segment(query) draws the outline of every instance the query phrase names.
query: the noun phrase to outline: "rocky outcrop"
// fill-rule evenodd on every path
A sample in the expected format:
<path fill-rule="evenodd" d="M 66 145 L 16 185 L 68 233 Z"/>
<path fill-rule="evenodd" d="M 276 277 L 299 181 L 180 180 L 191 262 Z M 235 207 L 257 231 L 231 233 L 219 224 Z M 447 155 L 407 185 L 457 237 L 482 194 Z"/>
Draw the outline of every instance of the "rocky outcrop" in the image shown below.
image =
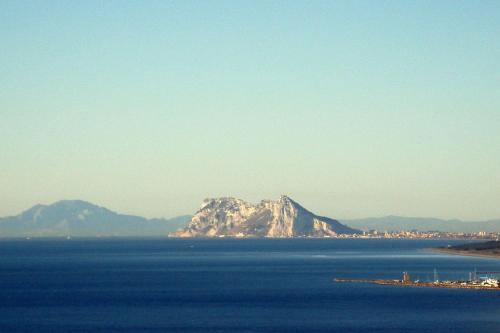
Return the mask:
<path fill-rule="evenodd" d="M 205 199 L 199 211 L 192 218 L 190 223 L 183 229 L 172 235 L 179 237 L 209 237 L 222 236 L 245 237 L 299 237 L 308 236 L 315 237 L 336 236 L 340 234 L 353 234 L 361 232 L 348 227 L 330 218 L 317 216 L 304 208 L 287 196 L 281 196 L 278 201 L 264 200 L 255 205 L 236 198 L 221 198 Z"/>

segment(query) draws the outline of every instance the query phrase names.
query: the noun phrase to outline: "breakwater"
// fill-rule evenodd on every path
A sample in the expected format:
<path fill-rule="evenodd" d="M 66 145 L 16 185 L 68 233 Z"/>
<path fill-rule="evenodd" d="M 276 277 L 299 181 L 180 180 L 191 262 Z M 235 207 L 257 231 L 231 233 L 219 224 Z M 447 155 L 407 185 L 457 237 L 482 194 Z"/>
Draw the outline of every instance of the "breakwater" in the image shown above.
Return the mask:
<path fill-rule="evenodd" d="M 467 281 L 443 281 L 431 282 L 409 281 L 395 280 L 373 279 L 363 279 L 341 278 L 335 278 L 333 282 L 346 283 L 366 283 L 382 285 L 402 286 L 409 287 L 416 287 L 439 288 L 468 289 L 487 290 L 493 290 L 500 291 L 500 287 L 494 286 L 483 285 L 479 283 L 475 282 Z"/>

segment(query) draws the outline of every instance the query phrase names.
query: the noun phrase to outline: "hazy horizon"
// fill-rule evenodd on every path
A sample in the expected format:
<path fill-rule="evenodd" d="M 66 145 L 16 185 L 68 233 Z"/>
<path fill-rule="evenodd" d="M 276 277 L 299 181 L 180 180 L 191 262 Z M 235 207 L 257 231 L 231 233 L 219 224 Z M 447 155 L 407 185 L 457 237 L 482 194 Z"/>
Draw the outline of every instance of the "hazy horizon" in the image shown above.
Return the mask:
<path fill-rule="evenodd" d="M 144 216 L 130 211 L 126 212 L 117 210 L 98 203 L 80 199 L 62 199 L 53 202 L 45 203 L 37 203 L 25 208 L 17 213 L 5 216 L 0 216 L 0 218 L 12 217 L 20 214 L 38 205 L 48 206 L 65 201 L 82 201 L 94 205 L 108 209 L 115 213 L 136 216 L 151 219 L 160 218 L 169 219 L 186 216 L 193 216 L 199 209 L 199 207 L 191 212 L 170 216 Z M 394 218 L 415 219 L 420 219 L 424 220 L 429 219 L 435 219 L 445 221 L 477 222 L 499 221 L 500 218 L 495 218 L 480 220 L 468 220 L 460 218 L 446 218 L 435 216 L 412 216 L 392 214 L 386 214 L 386 215 L 358 217 L 354 218 L 347 218 L 336 216 L 329 216 L 323 215 L 321 216 L 332 218 L 341 221 L 369 220 L 376 219 Z M 257 204 L 261 201 L 260 200 L 256 201 L 244 200 L 250 203 Z M 264 200 L 277 200 L 280 198 L 265 198 Z M 305 209 L 310 210 L 306 206 Z M 316 213 L 313 210 L 312 213 Z M 320 213 L 315 215 L 321 215 Z M 243 200 L 242 198 L 237 198 Z"/>
<path fill-rule="evenodd" d="M 156 2 L 62 2 L 6 1 L 0 2 L 0 134 L 0 216 L 13 216 L 36 204 L 49 204 L 62 199 L 81 199 L 124 213 L 148 217 L 170 217 L 194 213 L 205 197 L 232 196 L 253 202 L 286 194 L 319 215 L 345 219 L 394 215 L 469 220 L 500 219 L 500 37 L 500 1 L 443 1 L 237 2 Z"/>

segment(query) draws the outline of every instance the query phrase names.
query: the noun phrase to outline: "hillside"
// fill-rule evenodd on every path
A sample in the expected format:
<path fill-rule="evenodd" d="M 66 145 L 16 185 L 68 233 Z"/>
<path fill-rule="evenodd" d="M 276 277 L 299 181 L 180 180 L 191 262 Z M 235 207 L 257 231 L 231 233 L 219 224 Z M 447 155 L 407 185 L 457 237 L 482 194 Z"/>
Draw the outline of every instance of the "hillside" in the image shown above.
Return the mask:
<path fill-rule="evenodd" d="M 16 216 L 0 218 L 0 237 L 54 236 L 152 236 L 165 235 L 185 225 L 190 218 L 189 216 L 182 216 L 171 219 L 147 219 L 142 217 L 117 213 L 105 208 L 80 200 L 63 200 L 50 205 L 37 205 Z"/>
<path fill-rule="evenodd" d="M 403 217 L 401 216 L 385 216 L 387 217 L 370 218 L 347 220 L 349 219 L 341 220 L 341 222 L 351 227 L 363 230 L 365 231 L 373 229 L 383 231 L 417 230 L 422 231 L 464 232 L 477 232 L 481 231 L 494 232 L 500 232 L 500 220 L 495 220 L 471 222 L 467 222 L 455 219 L 453 220 L 449 220 L 434 218 Z"/>

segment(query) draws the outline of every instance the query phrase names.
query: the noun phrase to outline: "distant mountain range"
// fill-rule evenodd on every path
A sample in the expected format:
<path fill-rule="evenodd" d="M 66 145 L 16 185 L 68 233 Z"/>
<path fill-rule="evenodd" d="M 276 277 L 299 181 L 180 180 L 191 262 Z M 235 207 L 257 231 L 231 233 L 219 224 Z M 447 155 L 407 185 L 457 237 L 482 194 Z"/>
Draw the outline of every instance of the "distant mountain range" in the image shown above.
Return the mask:
<path fill-rule="evenodd" d="M 236 198 L 206 199 L 201 208 L 194 216 L 186 215 L 168 219 L 147 219 L 142 217 L 117 213 L 105 208 L 80 200 L 63 200 L 50 205 L 37 205 L 16 216 L 0 218 L 0 237 L 25 237 L 43 236 L 48 237 L 71 236 L 158 236 L 172 234 L 179 236 L 217 236 L 224 235 L 233 236 L 237 235 L 283 237 L 308 236 L 325 236 L 346 233 L 354 233 L 363 230 L 395 231 L 404 230 L 462 232 L 500 232 L 500 219 L 487 221 L 469 222 L 431 218 L 423 218 L 392 216 L 338 221 L 313 214 L 288 197 L 282 196 L 278 201 L 264 200 L 255 205 Z"/>
<path fill-rule="evenodd" d="M 181 216 L 171 219 L 148 219 L 137 216 L 120 214 L 99 206 L 80 200 L 63 200 L 50 205 L 37 205 L 16 216 L 0 218 L 0 237 L 16 237 L 39 236 L 53 237 L 60 236 L 157 236 L 166 235 L 184 226 L 190 220 L 191 216 Z"/>
<path fill-rule="evenodd" d="M 477 232 L 481 231 L 494 232 L 500 232 L 500 219 L 494 220 L 471 222 L 467 222 L 455 219 L 453 220 L 448 220 L 433 218 L 419 218 L 413 217 L 387 216 L 386 217 L 370 218 L 347 220 L 341 220 L 341 222 L 351 227 L 360 229 L 365 231 L 373 229 L 381 231 L 394 231 L 407 230 L 430 231 L 461 232 Z"/>
<path fill-rule="evenodd" d="M 351 234 L 360 233 L 360 231 L 346 226 L 331 218 L 318 216 L 309 211 L 287 196 L 281 196 L 279 200 L 263 200 L 257 204 L 252 204 L 236 198 L 224 198 L 206 199 L 197 213 L 192 217 L 191 221 L 184 229 L 177 232 L 172 236 L 185 237 L 213 237 L 222 236 L 245 237 L 282 237 L 286 238 L 310 236 L 315 237 L 336 236 L 340 234 Z"/>

